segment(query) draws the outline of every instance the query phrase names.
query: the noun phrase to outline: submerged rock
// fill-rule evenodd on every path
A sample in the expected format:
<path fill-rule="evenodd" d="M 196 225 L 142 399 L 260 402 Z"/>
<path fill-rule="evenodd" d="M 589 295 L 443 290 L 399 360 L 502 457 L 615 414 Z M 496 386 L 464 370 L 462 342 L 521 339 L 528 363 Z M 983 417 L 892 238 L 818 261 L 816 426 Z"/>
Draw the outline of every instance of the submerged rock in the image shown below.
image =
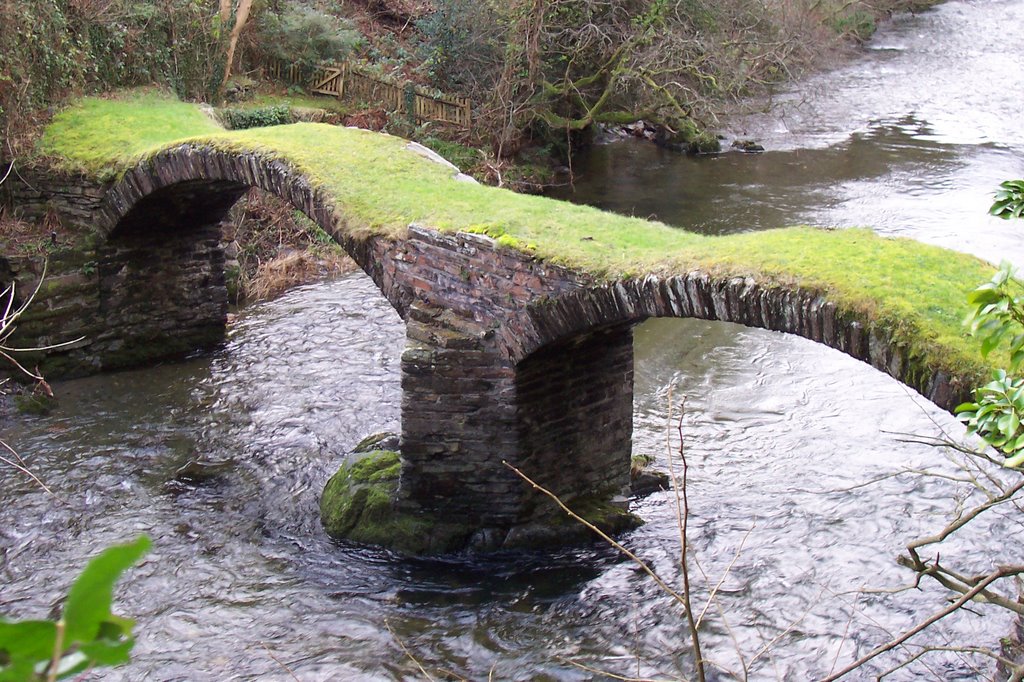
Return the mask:
<path fill-rule="evenodd" d="M 765 149 L 762 145 L 751 139 L 737 139 L 732 142 L 731 147 L 745 153 L 761 153 L 765 151 Z"/>
<path fill-rule="evenodd" d="M 630 488 L 633 495 L 637 497 L 643 497 L 659 491 L 667 490 L 671 487 L 670 478 L 666 473 L 652 469 L 651 466 L 655 460 L 651 455 L 634 455 L 631 462 L 630 475 Z"/>

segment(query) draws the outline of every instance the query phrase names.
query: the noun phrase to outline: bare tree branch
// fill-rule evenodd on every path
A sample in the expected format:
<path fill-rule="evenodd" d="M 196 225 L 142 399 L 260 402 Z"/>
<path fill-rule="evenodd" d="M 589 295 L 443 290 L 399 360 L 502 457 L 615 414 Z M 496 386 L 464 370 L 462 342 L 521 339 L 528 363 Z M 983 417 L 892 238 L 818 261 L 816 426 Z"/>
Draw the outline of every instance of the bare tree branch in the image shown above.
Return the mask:
<path fill-rule="evenodd" d="M 886 644 L 881 645 L 836 673 L 824 678 L 819 682 L 833 682 L 861 667 L 878 656 L 899 646 L 935 623 L 961 608 L 979 594 L 989 585 L 999 579 L 1024 572 L 1024 567 L 1018 566 L 1005 566 L 998 568 L 988 575 L 973 588 L 950 605 Z"/>

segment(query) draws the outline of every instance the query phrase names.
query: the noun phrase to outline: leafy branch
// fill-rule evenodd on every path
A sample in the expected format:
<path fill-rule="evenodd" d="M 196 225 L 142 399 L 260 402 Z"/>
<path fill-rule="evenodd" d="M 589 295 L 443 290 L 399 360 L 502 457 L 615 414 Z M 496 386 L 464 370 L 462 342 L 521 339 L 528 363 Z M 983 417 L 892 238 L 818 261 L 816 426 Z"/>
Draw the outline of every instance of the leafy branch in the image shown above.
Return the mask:
<path fill-rule="evenodd" d="M 1021 422 L 1024 415 L 1024 379 L 1014 375 L 1024 361 L 1024 287 L 1015 268 L 1005 260 L 992 278 L 969 294 L 968 301 L 972 308 L 965 322 L 971 334 L 981 339 L 981 353 L 985 357 L 1004 344 L 1008 344 L 1009 368 L 995 371 L 992 381 L 975 390 L 974 401 L 965 402 L 956 408 L 957 417 L 966 423 L 969 434 L 976 434 L 1006 457 L 1004 466 L 1014 468 L 1024 465 L 1024 429 Z M 989 213 L 1004 218 L 1021 218 L 1024 214 L 1024 180 L 1011 180 L 1001 184 Z"/>

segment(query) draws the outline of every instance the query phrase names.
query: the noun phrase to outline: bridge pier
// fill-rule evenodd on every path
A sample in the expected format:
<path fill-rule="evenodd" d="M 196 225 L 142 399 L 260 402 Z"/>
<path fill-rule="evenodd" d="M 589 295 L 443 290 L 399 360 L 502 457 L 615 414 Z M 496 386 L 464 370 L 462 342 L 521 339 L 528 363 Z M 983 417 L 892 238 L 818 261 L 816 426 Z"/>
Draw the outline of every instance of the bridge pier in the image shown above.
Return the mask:
<path fill-rule="evenodd" d="M 402 473 L 397 506 L 402 513 L 427 513 L 441 518 L 460 519 L 469 527 L 510 526 L 520 520 L 527 489 L 502 462 L 518 460 L 514 369 L 470 331 L 456 329 L 452 315 L 414 303 L 407 319 L 408 345 L 402 357 Z"/>
<path fill-rule="evenodd" d="M 396 499 L 397 513 L 436 519 L 442 527 L 440 545 L 450 542 L 484 549 L 563 543 L 568 536 L 586 536 L 585 529 L 557 523 L 566 518 L 553 502 L 533 489 L 506 465 L 512 465 L 608 530 L 630 525 L 635 521 L 623 509 L 606 504 L 628 489 L 631 447 L 633 356 L 631 327 L 627 325 L 592 332 L 536 353 L 516 366 L 489 344 L 487 333 L 455 315 L 414 303 L 408 317 L 409 344 L 402 358 L 402 471 Z M 455 518 L 463 528 L 449 527 Z"/>

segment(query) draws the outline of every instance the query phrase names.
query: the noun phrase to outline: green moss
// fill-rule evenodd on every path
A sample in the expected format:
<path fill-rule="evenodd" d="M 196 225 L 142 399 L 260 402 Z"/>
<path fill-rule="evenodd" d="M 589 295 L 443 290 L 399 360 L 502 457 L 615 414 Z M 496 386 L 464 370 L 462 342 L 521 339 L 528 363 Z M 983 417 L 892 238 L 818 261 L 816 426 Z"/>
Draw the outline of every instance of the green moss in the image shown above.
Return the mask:
<path fill-rule="evenodd" d="M 634 477 L 654 463 L 655 459 L 653 456 L 645 454 L 637 454 L 631 456 L 631 476 Z"/>
<path fill-rule="evenodd" d="M 386 451 L 375 451 L 341 467 L 328 482 L 320 499 L 321 520 L 326 532 L 334 538 L 382 546 L 407 554 L 420 554 L 444 552 L 462 548 L 472 529 L 447 522 L 441 522 L 426 515 L 411 515 L 398 512 L 394 505 L 400 474 L 400 459 L 397 453 Z"/>
<path fill-rule="evenodd" d="M 63 170 L 78 171 L 103 177 L 113 173 L 112 161 L 128 162 L 157 149 L 176 139 L 217 132 L 224 129 L 195 105 L 180 102 L 168 94 L 154 90 L 129 92 L 104 98 L 92 97 L 79 100 L 72 106 L 56 115 L 36 147 L 40 154 L 58 159 L 58 164 Z"/>
<path fill-rule="evenodd" d="M 612 280 L 648 274 L 676 274 L 698 269 L 719 276 L 750 276 L 764 286 L 799 287 L 824 294 L 839 306 L 840 315 L 856 315 L 888 328 L 909 354 L 929 367 L 960 375 L 987 376 L 989 366 L 980 359 L 979 346 L 962 328 L 967 293 L 990 277 L 994 268 L 976 258 L 905 239 L 882 238 L 866 229 L 830 231 L 800 227 L 715 237 L 703 236 L 650 221 L 611 214 L 595 209 L 453 180 L 451 170 L 403 149 L 406 141 L 373 132 L 306 123 L 222 133 L 194 107 L 145 94 L 136 100 L 85 100 L 59 115 L 44 137 L 42 149 L 64 156 L 63 163 L 100 173 L 117 171 L 190 135 L 193 143 L 227 151 L 243 151 L 284 159 L 334 200 L 340 228 L 348 233 L 402 236 L 411 222 L 446 231 L 484 231 L 511 248 L 536 247 L 529 254 Z M 992 365 L 1004 364 L 1005 358 L 992 355 Z"/>
<path fill-rule="evenodd" d="M 50 414 L 57 405 L 57 400 L 53 396 L 37 391 L 33 391 L 20 394 L 14 396 L 14 403 L 19 413 L 30 415 L 44 416 Z"/>
<path fill-rule="evenodd" d="M 353 481 L 357 483 L 380 482 L 380 481 L 397 480 L 400 473 L 400 459 L 397 453 L 389 451 L 377 451 L 373 456 L 362 458 L 352 464 L 350 468 L 350 474 Z"/>

